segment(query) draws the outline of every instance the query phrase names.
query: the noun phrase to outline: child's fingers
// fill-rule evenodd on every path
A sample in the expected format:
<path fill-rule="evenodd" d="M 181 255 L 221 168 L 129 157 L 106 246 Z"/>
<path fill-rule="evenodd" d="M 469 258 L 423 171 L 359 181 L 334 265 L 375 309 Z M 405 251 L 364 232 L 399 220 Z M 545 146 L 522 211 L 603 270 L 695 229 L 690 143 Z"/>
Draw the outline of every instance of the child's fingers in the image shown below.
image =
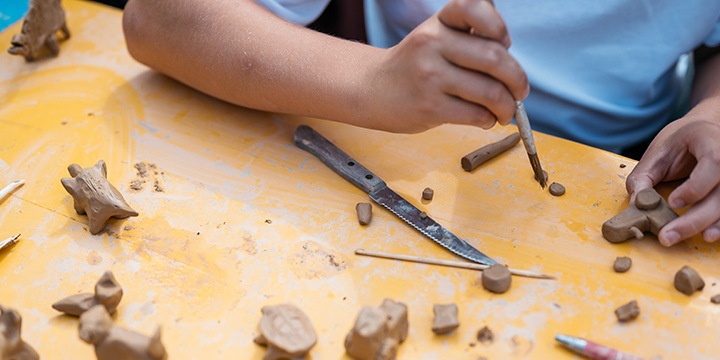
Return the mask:
<path fill-rule="evenodd" d="M 472 29 L 473 33 L 485 38 L 494 40 L 503 44 L 506 48 L 510 46 L 511 42 L 506 26 L 500 15 L 493 6 L 491 2 L 483 0 L 456 0 L 450 2 L 438 12 L 438 18 L 444 25 L 461 31 L 468 32 Z"/>

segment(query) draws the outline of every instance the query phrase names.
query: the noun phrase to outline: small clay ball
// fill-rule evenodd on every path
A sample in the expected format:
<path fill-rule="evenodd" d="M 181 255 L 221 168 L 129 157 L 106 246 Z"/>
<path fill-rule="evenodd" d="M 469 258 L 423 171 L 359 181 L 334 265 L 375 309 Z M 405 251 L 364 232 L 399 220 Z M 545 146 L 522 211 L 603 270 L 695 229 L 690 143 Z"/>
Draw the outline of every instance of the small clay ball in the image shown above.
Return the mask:
<path fill-rule="evenodd" d="M 561 184 L 556 182 L 552 182 L 549 187 L 549 191 L 552 195 L 557 196 L 561 196 L 565 194 L 565 187 Z"/>
<path fill-rule="evenodd" d="M 695 292 L 703 289 L 705 284 L 703 280 L 700 276 L 695 270 L 688 266 L 684 266 L 683 268 L 676 273 L 674 281 L 675 288 L 679 291 L 689 296 Z"/>
<path fill-rule="evenodd" d="M 632 264 L 632 262 L 631 258 L 627 257 L 617 257 L 614 263 L 613 267 L 615 271 L 619 273 L 623 273 L 627 271 L 631 268 Z"/>
<path fill-rule="evenodd" d="M 648 188 L 643 190 L 638 193 L 635 200 L 635 204 L 637 208 L 645 210 L 651 210 L 656 208 L 660 205 L 662 197 L 652 188 Z"/>
<path fill-rule="evenodd" d="M 615 313 L 617 317 L 620 322 L 626 322 L 635 319 L 639 315 L 640 311 L 636 301 L 634 300 L 616 309 Z"/>
<path fill-rule="evenodd" d="M 483 270 L 482 277 L 482 286 L 489 291 L 496 293 L 504 293 L 510 288 L 512 280 L 511 274 L 507 267 L 499 264 L 494 264 L 490 268 Z"/>
<path fill-rule="evenodd" d="M 427 218 L 427 214 L 426 212 L 422 212 L 419 214 L 419 218 L 421 219 L 425 219 Z"/>
<path fill-rule="evenodd" d="M 626 166 L 626 164 L 620 164 L 619 167 L 621 168 L 625 168 Z"/>
<path fill-rule="evenodd" d="M 432 199 L 434 195 L 434 190 L 430 188 L 425 188 L 422 193 L 422 198 L 425 200 L 432 200 Z"/>
<path fill-rule="evenodd" d="M 716 304 L 720 304 L 720 294 L 718 294 L 714 296 L 710 299 L 712 303 Z"/>

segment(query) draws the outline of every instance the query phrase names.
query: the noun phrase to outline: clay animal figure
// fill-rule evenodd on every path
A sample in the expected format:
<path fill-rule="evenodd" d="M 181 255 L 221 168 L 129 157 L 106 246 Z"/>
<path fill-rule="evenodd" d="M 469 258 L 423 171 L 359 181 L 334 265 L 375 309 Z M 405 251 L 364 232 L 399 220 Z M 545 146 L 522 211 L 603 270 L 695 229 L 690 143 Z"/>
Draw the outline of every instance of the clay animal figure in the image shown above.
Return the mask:
<path fill-rule="evenodd" d="M 14 35 L 11 41 L 12 46 L 7 50 L 11 54 L 24 56 L 27 61 L 32 61 L 41 47 L 45 44 L 52 55 L 56 56 L 59 52 L 58 40 L 55 34 L 58 30 L 62 32 L 65 39 L 69 38 L 70 34 L 66 25 L 65 17 L 65 13 L 61 6 L 61 0 L 30 0 L 28 12 L 22 25 L 21 34 Z"/>
<path fill-rule="evenodd" d="M 635 203 L 630 205 L 626 210 L 605 222 L 602 226 L 602 233 L 605 239 L 613 243 L 618 243 L 623 242 L 633 237 L 640 238 L 644 237 L 644 232 L 648 232 L 658 235 L 662 227 L 679 216 L 678 214 L 673 211 L 664 198 L 653 189 L 649 188 L 639 192 L 636 197 Z"/>
<path fill-rule="evenodd" d="M 268 360 L 284 359 L 297 360 L 304 359 L 306 355 L 317 342 L 317 338 L 316 333 L 308 317 L 298 308 L 289 304 L 283 304 L 274 306 L 266 306 L 262 308 L 263 317 L 262 317 L 259 325 L 260 333 L 254 340 L 258 344 L 269 347 L 263 359 Z"/>
<path fill-rule="evenodd" d="M 409 328 L 407 309 L 406 305 L 386 298 L 379 308 L 366 306 L 362 308 L 357 318 L 354 326 L 348 334 L 345 340 L 345 347 L 348 354 L 352 357 L 359 360 L 395 360 L 399 344 L 407 339 Z"/>
<path fill-rule="evenodd" d="M 102 360 L 167 360 L 167 354 L 164 346 L 161 341 L 161 329 L 157 329 L 152 337 L 118 327 L 112 325 L 112 319 L 104 306 L 99 304 L 94 306 L 80 316 L 79 323 L 79 337 L 87 343 L 94 345 L 97 359 Z"/>
<path fill-rule="evenodd" d="M 74 199 L 74 208 L 79 215 L 87 214 L 89 221 L 89 230 L 94 236 L 104 229 L 106 223 L 111 217 L 122 218 L 140 215 L 129 206 L 121 194 L 112 184 L 107 181 L 107 171 L 105 162 L 101 160 L 92 167 L 84 169 L 76 164 L 69 165 L 68 170 L 72 178 L 61 178 L 61 183 Z"/>
<path fill-rule="evenodd" d="M 95 285 L 95 294 L 83 293 L 70 296 L 57 302 L 52 305 L 53 308 L 66 314 L 76 316 L 80 315 L 94 306 L 99 304 L 103 305 L 110 314 L 115 312 L 123 296 L 123 291 L 121 287 L 114 277 L 111 271 L 106 271 Z"/>
<path fill-rule="evenodd" d="M 20 315 L 16 310 L 4 307 L 0 305 L 0 360 L 38 360 L 40 355 L 29 345 L 21 339 L 21 335 L 22 319 Z"/>

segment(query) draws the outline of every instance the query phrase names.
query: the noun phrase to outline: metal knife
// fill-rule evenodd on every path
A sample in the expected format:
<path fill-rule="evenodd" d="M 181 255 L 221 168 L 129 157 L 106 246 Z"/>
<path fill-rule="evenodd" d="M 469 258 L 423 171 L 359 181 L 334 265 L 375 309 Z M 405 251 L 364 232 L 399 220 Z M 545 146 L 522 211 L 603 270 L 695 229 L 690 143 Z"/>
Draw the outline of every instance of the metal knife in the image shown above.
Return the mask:
<path fill-rule="evenodd" d="M 294 136 L 295 143 L 298 147 L 311 153 L 341 176 L 369 194 L 370 198 L 379 204 L 385 207 L 437 243 L 454 253 L 469 260 L 482 264 L 491 265 L 498 263 L 453 234 L 429 217 L 420 219 L 420 210 L 389 188 L 384 181 L 371 172 L 310 127 L 302 124 L 297 129 Z"/>

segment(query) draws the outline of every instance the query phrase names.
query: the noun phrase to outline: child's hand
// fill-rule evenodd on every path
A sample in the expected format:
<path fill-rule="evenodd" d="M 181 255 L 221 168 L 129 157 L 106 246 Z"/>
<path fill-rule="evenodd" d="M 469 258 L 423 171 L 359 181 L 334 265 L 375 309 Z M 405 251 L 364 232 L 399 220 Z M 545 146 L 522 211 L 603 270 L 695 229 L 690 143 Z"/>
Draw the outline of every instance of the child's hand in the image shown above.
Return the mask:
<path fill-rule="evenodd" d="M 489 129 L 497 122 L 505 126 L 511 122 L 515 109 L 515 100 L 523 100 L 529 93 L 529 84 L 524 71 L 507 50 L 511 42 L 503 20 L 490 2 L 485 0 L 451 0 L 443 9 L 416 28 L 398 45 L 384 52 L 379 62 L 368 67 L 370 96 L 369 127 L 390 131 L 407 133 L 420 132 L 445 123 L 467 124 Z"/>

